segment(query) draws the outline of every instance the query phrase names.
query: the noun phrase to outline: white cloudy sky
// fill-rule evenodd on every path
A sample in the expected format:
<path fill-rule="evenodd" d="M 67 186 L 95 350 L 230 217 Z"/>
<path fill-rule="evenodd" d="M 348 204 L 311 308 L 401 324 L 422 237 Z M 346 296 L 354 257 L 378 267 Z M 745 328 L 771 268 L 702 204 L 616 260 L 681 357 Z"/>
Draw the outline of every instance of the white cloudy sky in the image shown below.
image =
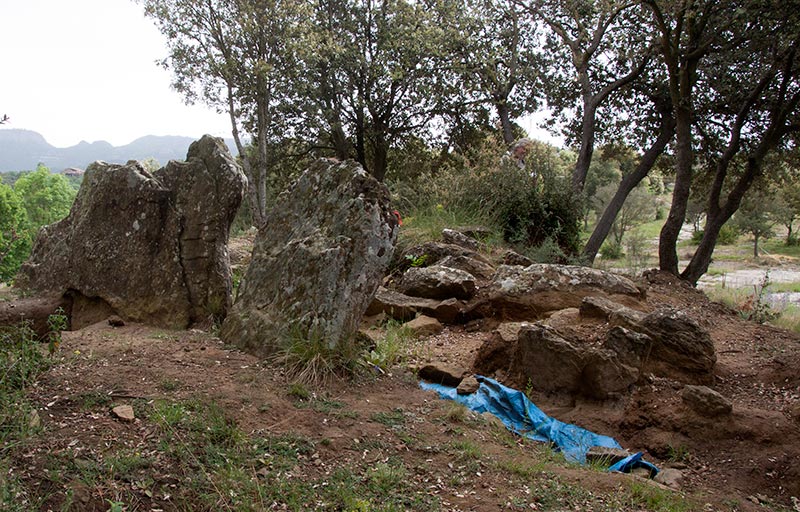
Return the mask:
<path fill-rule="evenodd" d="M 7 114 L 12 122 L 2 127 L 34 130 L 40 133 L 54 146 L 64 147 L 87 141 L 107 140 L 114 145 L 124 145 L 143 135 L 178 135 L 198 137 L 205 133 L 230 137 L 229 119 L 201 105 L 185 106 L 180 95 L 170 89 L 170 73 L 154 64 L 166 54 L 163 38 L 150 21 L 143 16 L 141 6 L 129 0 L 0 0 L 0 115 Z M 535 137 L 552 140 L 542 132 L 536 131 Z M 532 132 L 533 122 L 523 123 Z"/>

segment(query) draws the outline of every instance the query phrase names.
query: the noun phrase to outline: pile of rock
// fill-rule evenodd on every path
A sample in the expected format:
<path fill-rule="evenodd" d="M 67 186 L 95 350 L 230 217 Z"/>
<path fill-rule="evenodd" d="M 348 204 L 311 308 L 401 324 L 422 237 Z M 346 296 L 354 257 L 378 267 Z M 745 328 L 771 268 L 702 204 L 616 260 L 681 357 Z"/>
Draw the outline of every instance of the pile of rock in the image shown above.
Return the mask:
<path fill-rule="evenodd" d="M 665 377 L 688 384 L 708 384 L 712 382 L 716 356 L 709 334 L 684 313 L 671 309 L 648 311 L 644 301 L 645 291 L 629 279 L 612 273 L 586 267 L 539 264 L 494 266 L 491 261 L 477 252 L 477 241 L 461 233 L 446 229 L 442 239 L 450 242 L 429 242 L 406 251 L 405 261 L 418 262 L 425 266 L 411 266 L 388 288 L 380 287 L 367 315 L 386 315 L 400 321 L 425 325 L 424 334 L 439 332 L 430 324 L 467 324 L 489 319 L 496 328 L 478 352 L 471 371 L 496 378 L 519 389 L 530 386 L 541 392 L 579 394 L 598 399 L 607 399 L 627 392 L 646 375 Z M 521 255 L 504 254 L 501 260 L 527 263 Z"/>

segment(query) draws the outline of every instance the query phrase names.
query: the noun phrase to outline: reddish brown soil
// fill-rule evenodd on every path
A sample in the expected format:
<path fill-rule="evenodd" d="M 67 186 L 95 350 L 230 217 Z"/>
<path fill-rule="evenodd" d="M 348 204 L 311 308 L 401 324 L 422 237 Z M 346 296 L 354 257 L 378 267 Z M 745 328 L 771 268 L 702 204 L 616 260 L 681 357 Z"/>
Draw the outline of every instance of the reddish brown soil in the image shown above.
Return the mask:
<path fill-rule="evenodd" d="M 216 401 L 244 432 L 273 434 L 291 432 L 316 442 L 317 457 L 301 466 L 299 474 L 313 475 L 344 464 L 369 465 L 390 455 L 401 457 L 414 471 L 420 487 L 440 497 L 444 510 L 500 510 L 531 493 L 519 478 L 497 469 L 497 462 L 535 460 L 537 447 L 518 442 L 489 421 L 455 421 L 447 415 L 451 405 L 418 388 L 415 376 L 403 365 L 382 376 L 362 376 L 317 390 L 318 395 L 344 403 L 349 414 L 331 414 L 304 406 L 287 393 L 288 383 L 279 369 L 225 345 L 209 333 L 198 331 L 167 331 L 134 325 L 115 328 L 102 323 L 64 335 L 60 363 L 45 374 L 30 395 L 39 409 L 44 431 L 13 454 L 14 472 L 26 485 L 52 497 L 46 506 L 59 510 L 59 494 L 71 489 L 79 510 L 104 510 L 115 489 L 88 487 L 79 481 L 55 482 L 48 479 L 47 455 L 70 452 L 77 460 L 95 459 L 121 444 L 139 450 L 153 450 L 154 426 L 144 419 L 125 424 L 109 415 L 110 406 L 139 400 L 200 398 Z M 680 403 L 680 384 L 656 377 L 624 399 L 604 402 L 533 394 L 538 406 L 557 418 L 614 437 L 630 451 L 645 450 L 647 459 L 658 465 L 680 467 L 686 477 L 682 490 L 700 510 L 793 510 L 793 497 L 800 497 L 800 344 L 795 334 L 743 321 L 721 305 L 709 303 L 701 293 L 661 277 L 649 290 L 647 306 L 670 305 L 683 309 L 710 331 L 718 352 L 715 389 L 734 401 L 733 415 L 723 419 L 706 419 L 691 412 Z M 439 359 L 469 367 L 478 347 L 489 334 L 453 328 L 420 343 L 408 367 Z M 617 492 L 632 476 L 607 474 L 563 465 L 552 469 L 559 477 L 596 495 Z M 445 447 L 459 440 L 470 440 L 483 450 L 478 473 L 467 474 Z M 402 410 L 406 418 L 404 438 L 386 424 L 373 420 L 374 414 Z M 151 477 L 164 488 L 176 485 L 172 468 L 155 465 Z M 169 502 L 141 495 L 139 510 L 171 510 Z M 86 406 L 87 397 L 112 396 L 112 405 Z M 135 489 L 135 482 L 117 481 L 115 485 Z M 572 504 L 570 510 L 593 509 Z M 381 441 L 379 448 L 369 448 L 374 441 Z"/>

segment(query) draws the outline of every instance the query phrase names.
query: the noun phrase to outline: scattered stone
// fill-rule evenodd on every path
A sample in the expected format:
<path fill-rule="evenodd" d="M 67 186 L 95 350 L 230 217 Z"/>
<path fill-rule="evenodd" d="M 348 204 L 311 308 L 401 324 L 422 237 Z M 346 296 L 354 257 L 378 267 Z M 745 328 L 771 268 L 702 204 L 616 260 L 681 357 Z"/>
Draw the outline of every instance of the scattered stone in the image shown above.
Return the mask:
<path fill-rule="evenodd" d="M 713 372 L 716 361 L 716 357 L 714 345 L 709 333 L 682 311 L 666 308 L 648 314 L 639 324 L 639 331 L 645 333 L 653 339 L 653 346 L 644 368 L 657 375 L 670 378 L 691 384 L 705 384 L 713 382 Z"/>
<path fill-rule="evenodd" d="M 118 316 L 116 315 L 112 315 L 112 316 L 108 318 L 108 324 L 113 327 L 120 327 L 125 326 L 125 322 Z"/>
<path fill-rule="evenodd" d="M 473 296 L 476 290 L 475 277 L 465 271 L 442 266 L 435 265 L 428 267 L 412 267 L 405 272 L 399 287 L 399 291 L 407 295 L 426 298 L 443 300 L 448 298 L 469 299 Z"/>
<path fill-rule="evenodd" d="M 509 322 L 500 324 L 492 333 L 491 337 L 480 346 L 473 363 L 473 369 L 476 373 L 489 376 L 494 374 L 499 370 L 507 371 L 512 363 L 512 355 L 515 349 L 520 329 L 527 324 L 523 322 Z"/>
<path fill-rule="evenodd" d="M 434 335 L 439 333 L 443 330 L 443 326 L 437 319 L 423 315 L 403 324 L 403 326 L 409 329 L 415 336 L 422 337 Z"/>
<path fill-rule="evenodd" d="M 40 230 L 29 260 L 21 267 L 17 285 L 31 292 L 63 294 L 70 290 L 89 298 L 102 299 L 123 319 L 167 327 L 184 328 L 194 322 L 207 321 L 209 314 L 222 318 L 230 305 L 232 285 L 227 248 L 229 229 L 243 197 L 246 178 L 221 139 L 206 136 L 189 146 L 186 163 L 173 161 L 152 174 L 136 161 L 123 165 L 95 162 L 88 166 L 79 192 L 67 217 Z"/>
<path fill-rule="evenodd" d="M 587 453 L 586 456 L 587 463 L 597 463 L 606 466 L 610 466 L 630 456 L 631 454 L 628 450 L 620 448 L 609 448 L 596 446 L 590 448 Z"/>
<path fill-rule="evenodd" d="M 680 489 L 683 479 L 683 474 L 680 470 L 672 468 L 662 468 L 654 478 L 655 482 L 662 484 L 674 489 Z"/>
<path fill-rule="evenodd" d="M 538 323 L 524 325 L 520 328 L 516 345 L 511 358 L 512 362 L 510 372 L 515 378 L 516 382 L 526 386 L 529 382 L 536 390 L 548 392 L 577 392 L 581 386 L 581 377 L 585 361 L 584 353 L 568 341 L 564 339 L 553 329 Z"/>
<path fill-rule="evenodd" d="M 465 377 L 457 387 L 457 394 L 462 395 L 471 394 L 476 392 L 479 388 L 480 384 L 473 374 L 469 376 Z"/>
<path fill-rule="evenodd" d="M 438 300 L 413 297 L 404 294 L 381 286 L 378 289 L 371 303 L 364 314 L 370 316 L 383 313 L 399 321 L 408 321 L 416 317 L 417 313 L 421 313 L 431 316 L 436 316 L 435 311 L 442 303 Z"/>
<path fill-rule="evenodd" d="M 543 322 L 544 324 L 549 326 L 560 332 L 563 331 L 568 331 L 572 329 L 572 327 L 580 323 L 580 316 L 578 308 L 567 308 L 565 309 L 556 311 L 551 313 Z"/>
<path fill-rule="evenodd" d="M 132 406 L 128 405 L 121 405 L 113 408 L 112 413 L 119 419 L 125 422 L 133 422 L 135 419 L 135 415 Z"/>
<path fill-rule="evenodd" d="M 442 240 L 446 243 L 460 246 L 473 251 L 477 251 L 479 246 L 478 241 L 465 235 L 461 232 L 450 229 L 444 229 L 442 232 Z"/>
<path fill-rule="evenodd" d="M 403 270 L 410 268 L 415 261 L 417 266 L 429 266 L 438 264 L 439 262 L 449 256 L 454 257 L 469 257 L 490 265 L 492 264 L 488 259 L 475 251 L 462 247 L 458 245 L 431 241 L 407 249 L 396 261 Z"/>
<path fill-rule="evenodd" d="M 420 378 L 432 383 L 441 384 L 452 387 L 457 387 L 461 382 L 464 376 L 467 372 L 463 369 L 454 367 L 445 363 L 432 363 L 419 369 L 418 374 Z"/>
<path fill-rule="evenodd" d="M 462 270 L 469 273 L 474 276 L 483 279 L 491 279 L 496 270 L 493 266 L 481 260 L 465 255 L 456 255 L 454 256 L 448 256 L 439 261 L 436 265 Z"/>
<path fill-rule="evenodd" d="M 28 424 L 29 428 L 33 430 L 38 429 L 41 425 L 41 419 L 39 414 L 37 410 L 33 409 L 30 413 L 28 419 Z"/>
<path fill-rule="evenodd" d="M 649 336 L 629 330 L 623 327 L 618 326 L 611 329 L 607 335 L 606 339 L 603 343 L 602 348 L 615 354 L 621 363 L 637 369 L 641 368 L 643 363 L 643 359 L 650 353 L 653 342 Z"/>
<path fill-rule="evenodd" d="M 456 323 L 460 316 L 463 307 L 463 303 L 457 299 L 451 298 L 452 299 L 447 299 L 439 303 L 434 309 L 432 316 L 441 322 L 447 324 L 452 324 Z"/>
<path fill-rule="evenodd" d="M 642 478 L 645 479 L 650 479 L 651 474 L 650 470 L 644 467 L 636 467 L 638 468 L 633 468 L 630 472 L 630 474 L 636 477 Z"/>
<path fill-rule="evenodd" d="M 251 262 L 239 288 L 237 300 L 224 322 L 220 334 L 222 339 L 256 355 L 267 356 L 275 353 L 287 338 L 323 339 L 330 349 L 349 341 L 358 329 L 362 317 L 371 303 L 393 253 L 399 224 L 389 203 L 388 188 L 368 174 L 356 162 L 319 159 L 290 188 L 280 195 L 256 238 Z"/>
<path fill-rule="evenodd" d="M 614 352 L 602 349 L 587 350 L 584 358 L 585 364 L 582 375 L 582 387 L 585 395 L 598 399 L 607 399 L 613 395 L 628 391 L 637 381 L 639 377 L 639 369 L 623 364 Z"/>
<path fill-rule="evenodd" d="M 512 250 L 507 250 L 503 255 L 501 260 L 503 265 L 520 266 L 527 267 L 534 264 L 533 260 Z"/>
<path fill-rule="evenodd" d="M 628 328 L 632 328 L 645 318 L 645 314 L 601 296 L 590 296 L 585 298 L 581 301 L 580 310 L 581 317 L 599 319 L 610 322 L 613 325 L 618 325 Z"/>
<path fill-rule="evenodd" d="M 716 391 L 704 386 L 686 385 L 681 393 L 681 397 L 684 403 L 691 409 L 701 415 L 709 417 L 713 417 L 730 414 L 732 411 L 732 405 L 731 401 Z"/>

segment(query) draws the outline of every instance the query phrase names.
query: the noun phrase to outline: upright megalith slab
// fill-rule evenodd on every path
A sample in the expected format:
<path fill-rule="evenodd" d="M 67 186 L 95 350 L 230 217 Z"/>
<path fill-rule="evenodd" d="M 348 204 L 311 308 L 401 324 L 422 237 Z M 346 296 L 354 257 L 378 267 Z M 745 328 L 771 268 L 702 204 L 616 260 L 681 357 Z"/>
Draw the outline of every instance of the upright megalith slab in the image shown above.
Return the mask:
<path fill-rule="evenodd" d="M 87 303 L 105 304 L 126 320 L 179 328 L 212 316 L 223 316 L 230 304 L 232 288 L 227 246 L 230 225 L 242 200 L 247 180 L 221 139 L 205 136 L 190 146 L 186 162 L 170 162 L 163 168 L 150 174 L 140 163 L 132 161 L 124 165 L 95 162 L 88 167 L 80 190 L 68 216 L 59 222 L 41 229 L 29 260 L 21 268 L 18 285 L 35 292 L 53 292 L 88 298 Z"/>
<path fill-rule="evenodd" d="M 333 348 L 349 341 L 356 333 L 361 319 L 378 287 L 393 253 L 398 223 L 390 208 L 388 189 L 370 176 L 355 162 L 321 159 L 316 162 L 286 191 L 280 195 L 255 241 L 252 260 L 239 289 L 237 299 L 223 325 L 221 335 L 224 340 L 255 354 L 266 356 L 276 352 L 284 340 L 315 340 Z"/>

